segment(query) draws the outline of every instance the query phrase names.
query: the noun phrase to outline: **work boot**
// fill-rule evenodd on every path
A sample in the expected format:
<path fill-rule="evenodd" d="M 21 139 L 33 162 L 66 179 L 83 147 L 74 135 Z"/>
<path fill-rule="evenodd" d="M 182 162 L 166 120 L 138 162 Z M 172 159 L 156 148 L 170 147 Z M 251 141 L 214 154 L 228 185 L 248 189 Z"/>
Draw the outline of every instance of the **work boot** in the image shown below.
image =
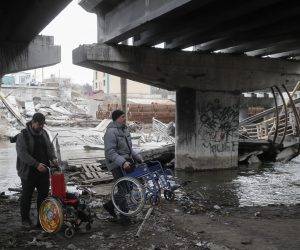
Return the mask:
<path fill-rule="evenodd" d="M 130 218 L 127 216 L 121 214 L 120 216 L 119 223 L 123 226 L 128 226 L 132 224 Z"/>
<path fill-rule="evenodd" d="M 115 212 L 113 207 L 109 206 L 106 202 L 104 205 L 103 203 L 103 207 L 112 217 L 117 218 L 117 216 Z"/>
<path fill-rule="evenodd" d="M 35 229 L 40 230 L 42 230 L 42 227 L 38 218 L 36 225 L 35 224 Z"/>
<path fill-rule="evenodd" d="M 30 229 L 31 228 L 33 224 L 31 220 L 29 219 L 26 219 L 22 220 L 22 227 L 27 228 L 25 229 Z"/>

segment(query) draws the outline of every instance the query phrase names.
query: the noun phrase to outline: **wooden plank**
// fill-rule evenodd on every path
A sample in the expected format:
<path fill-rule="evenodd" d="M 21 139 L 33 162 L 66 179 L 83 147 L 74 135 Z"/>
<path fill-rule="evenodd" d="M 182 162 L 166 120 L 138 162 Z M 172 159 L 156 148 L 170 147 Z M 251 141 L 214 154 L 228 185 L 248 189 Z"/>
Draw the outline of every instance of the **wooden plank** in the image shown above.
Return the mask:
<path fill-rule="evenodd" d="M 112 176 L 110 177 L 99 178 L 95 179 L 97 178 L 94 179 L 82 181 L 81 185 L 82 184 L 91 184 L 98 185 L 96 184 L 106 183 L 110 182 L 114 180 L 114 178 Z"/>
<path fill-rule="evenodd" d="M 90 172 L 90 169 L 86 166 L 88 165 L 84 165 L 82 166 L 85 172 Z"/>
<path fill-rule="evenodd" d="M 96 166 L 93 167 L 96 169 L 96 172 L 102 172 L 102 169 L 100 167 Z"/>
<path fill-rule="evenodd" d="M 82 165 L 76 165 L 76 171 L 81 171 L 82 167 Z"/>
<path fill-rule="evenodd" d="M 85 172 L 84 174 L 86 175 L 88 179 L 92 179 L 95 177 L 90 173 L 92 172 Z"/>
<path fill-rule="evenodd" d="M 96 172 L 91 172 L 91 174 L 92 174 L 94 178 L 99 178 L 99 177 Z"/>
<path fill-rule="evenodd" d="M 97 171 L 95 164 L 94 162 L 93 164 L 91 164 L 89 165 L 92 170 L 93 168 L 93 171 Z"/>
<path fill-rule="evenodd" d="M 82 173 L 78 171 L 73 173 L 72 173 L 68 175 L 69 178 L 75 176 L 80 175 Z"/>
<path fill-rule="evenodd" d="M 95 170 L 91 165 L 87 165 L 87 168 L 90 169 L 90 172 L 95 172 Z"/>
<path fill-rule="evenodd" d="M 102 173 L 97 172 L 96 173 L 98 177 L 96 178 L 101 178 L 104 177 L 100 174 Z"/>
<path fill-rule="evenodd" d="M 87 179 L 85 175 L 84 174 L 80 174 L 80 177 L 84 180 L 86 180 Z"/>

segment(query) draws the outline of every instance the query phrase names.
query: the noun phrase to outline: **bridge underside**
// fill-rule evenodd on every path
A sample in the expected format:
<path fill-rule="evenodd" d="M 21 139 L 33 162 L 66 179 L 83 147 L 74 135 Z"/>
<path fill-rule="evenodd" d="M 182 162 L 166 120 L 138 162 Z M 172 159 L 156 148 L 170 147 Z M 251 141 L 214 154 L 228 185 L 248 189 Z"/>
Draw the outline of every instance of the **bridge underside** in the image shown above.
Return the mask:
<path fill-rule="evenodd" d="M 31 0 L 25 1 L 1 1 L 0 4 L 0 78 L 3 74 L 52 65 L 60 62 L 60 46 L 53 46 L 53 38 L 49 37 L 42 37 L 38 35 L 47 24 L 71 2 L 71 0 L 45 0 L 41 1 Z"/>
<path fill-rule="evenodd" d="M 54 45 L 54 41 L 53 37 L 49 36 L 37 36 L 33 41 L 29 43 L 27 48 L 24 49 L 19 53 L 12 58 L 9 52 L 5 55 L 4 53 L 2 60 L 5 60 L 5 67 L 2 68 L 2 74 L 12 73 L 22 71 L 43 67 L 54 65 L 61 61 L 61 46 Z M 11 49 L 14 46 L 10 45 Z M 18 50 L 17 46 L 15 49 Z"/>
<path fill-rule="evenodd" d="M 205 0 L 153 0 L 149 1 L 131 0 L 82 0 L 79 4 L 88 11 L 96 13 L 98 18 L 98 43 L 116 44 L 133 36 L 135 46 L 149 47 L 164 42 L 167 49 L 182 49 L 191 46 L 197 46 L 197 50 L 204 52 L 220 51 L 224 53 L 243 54 L 254 56 L 268 56 L 276 58 L 292 58 L 297 60 L 300 53 L 300 28 L 298 24 L 300 6 L 297 1 L 285 0 L 263 0 L 241 1 L 229 0 L 225 1 Z"/>
<path fill-rule="evenodd" d="M 73 63 L 79 65 L 156 86 L 177 91 L 176 126 L 176 168 L 181 169 L 199 170 L 237 167 L 238 161 L 238 147 L 239 107 L 240 93 L 244 91 L 251 91 L 288 83 L 295 84 L 300 77 L 300 63 L 277 59 L 265 59 L 242 56 L 203 54 L 195 52 L 187 52 L 150 48 L 142 48 L 119 45 L 110 46 L 101 44 L 81 46 L 73 51 Z"/>
<path fill-rule="evenodd" d="M 90 68 L 177 92 L 176 135 L 176 168 L 181 169 L 194 169 L 198 170 L 220 168 L 232 168 L 237 166 L 238 157 L 238 135 L 239 97 L 241 92 L 265 89 L 271 86 L 284 84 L 292 86 L 300 79 L 300 65 L 297 61 L 300 54 L 300 41 L 298 19 L 300 11 L 300 4 L 289 0 L 218 1 L 210 0 L 153 0 L 149 1 L 131 0 L 83 0 L 79 3 L 86 11 L 97 13 L 98 31 L 98 44 L 81 46 L 73 51 L 73 63 L 85 67 Z M 133 37 L 133 46 L 121 46 L 117 44 Z M 155 49 L 150 47 L 164 42 L 164 49 Z M 184 52 L 180 50 L 192 46 L 198 51 Z"/>
<path fill-rule="evenodd" d="M 284 84 L 294 83 L 300 78 L 300 62 L 289 61 L 277 59 L 266 59 L 243 56 L 237 56 L 221 54 L 205 54 L 194 52 L 189 52 L 168 50 L 153 48 L 144 48 L 129 46 L 118 45 L 110 46 L 102 44 L 95 44 L 91 45 L 82 45 L 73 51 L 73 64 L 109 73 L 115 75 L 159 87 L 171 90 L 177 90 L 184 87 L 206 91 L 244 92 L 267 88 L 276 84 Z"/>

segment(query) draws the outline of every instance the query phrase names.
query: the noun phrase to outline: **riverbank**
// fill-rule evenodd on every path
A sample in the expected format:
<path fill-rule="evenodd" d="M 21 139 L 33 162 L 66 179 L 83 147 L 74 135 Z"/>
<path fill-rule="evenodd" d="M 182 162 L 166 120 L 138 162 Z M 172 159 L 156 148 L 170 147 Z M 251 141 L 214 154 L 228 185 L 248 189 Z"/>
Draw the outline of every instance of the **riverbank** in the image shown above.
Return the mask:
<path fill-rule="evenodd" d="M 93 208 L 96 215 L 95 221 L 90 232 L 86 232 L 83 226 L 81 231 L 76 233 L 73 239 L 66 239 L 63 235 L 63 230 L 54 235 L 46 235 L 37 230 L 27 230 L 21 227 L 20 218 L 17 199 L 0 198 L 0 249 L 43 249 L 48 248 L 67 249 L 184 249 L 226 250 L 231 249 L 286 249 L 293 250 L 300 249 L 300 240 L 299 236 L 300 226 L 300 204 L 288 206 L 265 206 L 241 207 L 212 205 L 205 201 L 187 196 L 177 195 L 175 201 L 170 202 L 163 200 L 159 207 L 155 209 L 153 214 L 146 223 L 139 239 L 134 237 L 141 222 L 142 217 L 135 219 L 136 224 L 124 227 L 117 223 L 108 220 L 108 214 L 100 208 L 104 197 L 97 201 L 100 206 Z"/>

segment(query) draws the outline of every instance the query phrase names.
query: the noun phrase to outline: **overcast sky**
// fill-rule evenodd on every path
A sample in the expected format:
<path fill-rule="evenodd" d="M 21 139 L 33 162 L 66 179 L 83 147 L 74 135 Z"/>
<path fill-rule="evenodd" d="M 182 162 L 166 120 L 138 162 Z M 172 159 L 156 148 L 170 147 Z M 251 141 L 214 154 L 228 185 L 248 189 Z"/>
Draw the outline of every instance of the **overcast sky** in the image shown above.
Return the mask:
<path fill-rule="evenodd" d="M 87 82 L 92 84 L 93 72 L 92 70 L 77 66 L 72 64 L 72 50 L 82 44 L 89 44 L 97 42 L 97 26 L 96 15 L 85 11 L 82 7 L 78 5 L 78 0 L 73 0 L 44 30 L 39 34 L 54 36 L 54 41 L 55 45 L 61 45 L 61 63 L 50 67 L 44 68 L 44 78 L 48 78 L 51 74 L 55 74 L 56 76 L 67 77 L 71 78 L 72 82 L 83 84 Z M 41 80 L 42 70 L 38 68 L 35 72 L 39 81 Z"/>

